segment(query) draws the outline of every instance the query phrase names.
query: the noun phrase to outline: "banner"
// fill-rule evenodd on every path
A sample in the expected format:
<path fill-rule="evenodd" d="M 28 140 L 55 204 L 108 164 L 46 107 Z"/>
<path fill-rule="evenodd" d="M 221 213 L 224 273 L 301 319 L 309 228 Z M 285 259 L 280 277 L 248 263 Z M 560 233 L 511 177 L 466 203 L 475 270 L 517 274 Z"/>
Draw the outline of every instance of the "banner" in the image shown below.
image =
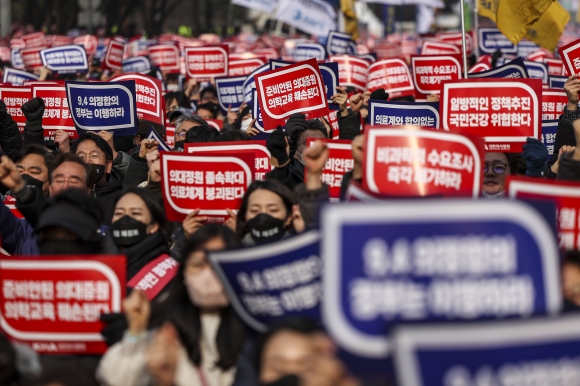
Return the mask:
<path fill-rule="evenodd" d="M 66 89 L 64 85 L 48 85 L 46 86 L 36 85 L 31 86 L 32 98 L 40 97 L 44 100 L 45 108 L 42 120 L 42 126 L 44 130 L 44 137 L 45 141 L 54 140 L 56 130 L 62 129 L 72 138 L 78 138 L 78 134 L 75 127 L 67 99 Z"/>
<path fill-rule="evenodd" d="M 522 58 L 518 56 L 518 58 L 511 61 L 505 64 L 499 66 L 493 69 L 487 71 L 483 71 L 476 73 L 469 73 L 469 78 L 497 78 L 508 79 L 529 78 L 526 67 Z"/>
<path fill-rule="evenodd" d="M 488 54 L 493 55 L 497 50 L 501 50 L 503 54 L 517 54 L 517 46 L 510 41 L 496 28 L 479 28 L 478 32 L 478 36 L 479 54 L 482 55 Z"/>
<path fill-rule="evenodd" d="M 322 299 L 321 278 L 323 270 L 323 263 L 319 253 L 319 231 L 313 230 L 290 238 L 286 238 L 273 244 L 252 247 L 236 250 L 208 253 L 208 259 L 223 285 L 232 306 L 244 322 L 255 330 L 265 332 L 270 325 L 279 320 L 293 316 L 302 316 L 320 320 L 320 304 Z"/>
<path fill-rule="evenodd" d="M 524 318 L 537 314 L 555 314 L 560 311 L 562 302 L 560 279 L 559 254 L 553 230 L 542 215 L 530 206 L 520 202 L 469 200 L 426 199 L 422 200 L 397 200 L 388 202 L 324 206 L 321 213 L 321 255 L 324 261 L 323 289 L 325 297 L 322 310 L 327 329 L 334 341 L 343 349 L 360 357 L 383 359 L 393 351 L 386 332 L 396 323 L 431 320 L 446 321 L 469 321 L 480 319 Z M 462 330 L 454 328 L 456 334 L 461 335 Z"/>
<path fill-rule="evenodd" d="M 357 57 L 366 60 L 371 64 L 376 62 L 377 60 L 376 53 L 372 53 L 368 54 L 358 54 Z"/>
<path fill-rule="evenodd" d="M 2 83 L 11 85 L 16 86 L 22 86 L 25 81 L 32 80 L 38 80 L 38 76 L 28 72 L 15 69 L 9 67 L 5 67 L 3 71 Z"/>
<path fill-rule="evenodd" d="M 338 56 L 330 56 L 328 61 L 338 63 L 339 73 L 339 84 L 344 87 L 353 87 L 361 91 L 361 92 L 365 90 L 367 82 L 368 70 L 371 64 L 366 60 L 346 55 L 342 55 Z"/>
<path fill-rule="evenodd" d="M 384 42 L 378 44 L 375 48 L 377 55 L 378 60 L 384 59 L 388 59 L 399 58 L 401 55 L 399 50 L 399 46 L 396 44 L 392 44 Z"/>
<path fill-rule="evenodd" d="M 562 114 L 566 108 L 568 101 L 565 91 L 561 90 L 546 89 L 542 89 L 542 121 L 558 120 L 560 115 Z"/>
<path fill-rule="evenodd" d="M 421 55 L 446 55 L 461 54 L 461 49 L 454 45 L 442 43 L 428 40 L 422 42 Z"/>
<path fill-rule="evenodd" d="M 250 58 L 252 59 L 232 60 L 229 61 L 229 65 L 228 76 L 232 77 L 237 76 L 243 76 L 245 77 L 250 74 L 255 70 L 265 64 L 263 60 L 259 58 Z"/>
<path fill-rule="evenodd" d="M 135 90 L 136 110 L 138 119 L 145 119 L 159 124 L 164 126 L 164 113 L 163 108 L 164 104 L 162 96 L 162 84 L 160 80 L 149 76 L 135 73 L 127 73 L 111 78 L 110 81 L 118 82 L 125 81 L 135 81 Z"/>
<path fill-rule="evenodd" d="M 277 6 L 278 0 L 232 0 L 232 4 L 238 5 L 244 7 L 261 11 L 268 14 L 273 14 Z"/>
<path fill-rule="evenodd" d="M 279 20 L 307 33 L 316 36 L 326 36 L 330 31 L 338 29 L 336 21 L 337 17 L 335 10 L 330 4 L 322 0 L 279 0 L 277 11 L 275 15 L 275 19 Z"/>
<path fill-rule="evenodd" d="M 82 35 L 84 36 L 79 36 L 75 38 L 74 37 L 73 44 L 83 46 L 84 49 L 88 56 L 94 56 L 96 53 L 98 44 L 98 40 L 95 36 L 89 35 Z"/>
<path fill-rule="evenodd" d="M 548 87 L 551 89 L 563 89 L 565 82 L 567 81 L 568 77 L 564 76 L 549 76 L 548 83 Z"/>
<path fill-rule="evenodd" d="M 409 127 L 396 129 L 375 127 L 370 127 L 365 134 L 365 157 L 363 161 L 363 187 L 373 193 L 378 193 L 383 195 L 403 197 L 410 196 L 434 196 L 432 195 L 479 197 L 482 177 L 482 143 L 475 138 L 469 138 L 459 135 Z"/>
<path fill-rule="evenodd" d="M 20 50 L 20 54 L 23 62 L 27 70 L 33 71 L 39 69 L 43 67 L 43 63 L 40 54 L 42 50 L 41 48 L 25 48 Z"/>
<path fill-rule="evenodd" d="M 186 73 L 189 78 L 223 77 L 228 75 L 228 50 L 227 46 L 223 45 L 222 46 L 210 47 L 189 47 L 185 49 L 185 53 Z"/>
<path fill-rule="evenodd" d="M 542 62 L 548 67 L 548 74 L 557 76 L 562 75 L 562 70 L 564 65 L 562 59 L 544 58 Z"/>
<path fill-rule="evenodd" d="M 463 45 L 462 38 L 462 32 L 442 32 L 435 35 L 438 42 L 450 44 L 455 46 L 459 48 L 461 53 Z M 472 56 L 474 47 L 473 41 L 473 37 L 471 31 L 468 31 L 465 36 L 466 38 L 467 56 Z"/>
<path fill-rule="evenodd" d="M 326 42 L 326 51 L 330 57 L 330 55 L 342 55 L 347 54 L 348 47 L 353 37 L 349 34 L 336 31 L 329 31 Z"/>
<path fill-rule="evenodd" d="M 61 73 L 86 73 L 89 69 L 86 52 L 85 52 L 84 48 L 78 45 L 67 45 L 41 50 L 40 55 L 43 66 L 54 72 Z"/>
<path fill-rule="evenodd" d="M 328 115 L 328 104 L 321 74 L 315 59 L 310 59 L 292 65 L 255 76 L 257 94 L 260 104 L 264 126 L 269 127 L 275 127 L 279 125 L 285 125 L 286 119 L 294 113 L 304 113 L 310 119 Z"/>
<path fill-rule="evenodd" d="M 128 73 L 133 72 L 143 74 L 145 75 L 150 73 L 152 71 L 152 67 L 150 61 L 144 56 L 137 56 L 123 60 L 122 65 L 122 73 Z"/>
<path fill-rule="evenodd" d="M 234 77 L 214 78 L 215 86 L 217 93 L 219 103 L 222 110 L 227 112 L 231 106 L 231 111 L 238 111 L 242 103 L 244 102 L 243 85 L 246 79 L 245 75 L 244 76 Z"/>
<path fill-rule="evenodd" d="M 103 58 L 102 63 L 102 67 L 109 70 L 113 71 L 117 71 L 122 69 L 122 64 L 125 51 L 126 47 L 126 42 L 113 39 L 111 39 L 107 47 L 106 52 Z"/>
<path fill-rule="evenodd" d="M 244 95 L 244 101 L 247 103 L 251 103 L 252 101 L 253 94 L 256 89 L 255 76 L 265 72 L 270 71 L 270 64 L 268 63 L 258 68 L 248 75 L 243 85 Z"/>
<path fill-rule="evenodd" d="M 175 45 L 171 44 L 162 44 L 160 45 L 155 45 L 148 47 L 148 55 L 151 62 L 154 66 L 158 67 L 162 71 L 172 72 L 171 73 L 180 71 L 180 60 L 179 49 Z"/>
<path fill-rule="evenodd" d="M 411 62 L 415 86 L 418 92 L 426 95 L 439 93 L 441 88 L 442 83 L 454 80 L 462 79 L 462 60 L 460 55 L 422 55 L 411 57 Z"/>
<path fill-rule="evenodd" d="M 534 79 L 541 79 L 543 84 L 548 84 L 548 70 L 547 66 L 543 63 L 536 62 L 530 61 L 524 61 L 525 66 L 529 76 L 529 78 Z"/>
<path fill-rule="evenodd" d="M 345 173 L 352 171 L 354 164 L 352 153 L 352 141 L 348 140 L 338 140 L 326 139 L 306 138 L 306 147 L 312 146 L 315 142 L 320 141 L 326 143 L 329 151 L 328 158 L 322 172 L 321 179 L 329 188 L 329 196 L 331 202 L 340 202 L 342 180 Z M 304 179 L 306 180 L 308 172 L 306 168 Z"/>
<path fill-rule="evenodd" d="M 526 199 L 547 200 L 553 202 L 556 206 L 556 215 L 558 231 L 559 246 L 566 250 L 575 250 L 580 249 L 580 184 L 576 183 L 558 180 L 548 180 L 517 177 L 510 177 L 506 187 L 506 192 L 510 198 L 521 199 Z"/>
<path fill-rule="evenodd" d="M 383 88 L 389 93 L 389 98 L 395 98 L 414 95 L 414 85 L 407 64 L 401 59 L 385 59 L 372 64 L 368 69 L 367 85 L 366 89 L 371 92 Z"/>
<path fill-rule="evenodd" d="M 211 222 L 225 222 L 229 216 L 227 209 L 236 212 L 254 174 L 252 162 L 240 156 L 222 155 L 217 152 L 211 156 L 197 156 L 178 153 L 172 153 L 160 152 L 162 182 L 161 183 L 165 208 L 168 220 L 182 222 L 190 212 L 202 208 L 198 215 L 210 217 Z"/>
<path fill-rule="evenodd" d="M 24 41 L 26 49 L 27 48 L 39 48 L 41 49 L 48 48 L 48 42 L 46 36 L 43 32 L 36 32 L 29 34 L 25 35 L 20 38 Z"/>
<path fill-rule="evenodd" d="M 32 92 L 30 87 L 10 86 L 4 85 L 6 86 L 0 86 L 0 98 L 6 105 L 7 112 L 18 125 L 19 129 L 23 132 L 26 122 L 26 118 L 21 109 L 22 105 L 29 101 L 32 97 Z"/>
<path fill-rule="evenodd" d="M 527 137 L 541 139 L 541 81 L 536 79 L 524 79 L 516 81 L 501 79 L 491 81 L 487 79 L 468 79 L 470 80 L 454 81 L 443 84 L 443 90 L 440 101 L 442 117 L 442 128 L 447 131 L 475 135 L 483 138 L 486 143 L 486 151 L 521 152 Z"/>
<path fill-rule="evenodd" d="M 439 102 L 393 102 L 378 100 L 368 100 L 369 122 L 370 125 L 394 126 L 411 125 L 425 127 L 436 129 L 440 127 Z"/>
<path fill-rule="evenodd" d="M 557 49 L 562 59 L 563 63 L 569 74 L 580 74 L 580 39 L 573 42 Z"/>
<path fill-rule="evenodd" d="M 477 63 L 471 67 L 468 72 L 469 74 L 476 73 L 484 72 L 485 71 L 489 71 L 491 68 L 491 66 L 485 63 Z"/>
<path fill-rule="evenodd" d="M 398 384 L 419 386 L 442 385 L 475 385 L 484 383 L 488 385 L 531 385 L 536 379 L 547 385 L 573 385 L 576 378 L 580 339 L 577 327 L 580 319 L 573 314 L 554 318 L 525 321 L 510 321 L 445 325 L 440 324 L 417 326 L 403 326 L 394 330 L 393 339 L 395 361 Z"/>
<path fill-rule="evenodd" d="M 37 257 L 1 257 L 0 262 L 0 328 L 11 340 L 29 345 L 36 353 L 47 354 L 103 354 L 108 348 L 101 333 L 104 324 L 100 320 L 100 314 L 118 313 L 122 312 L 121 302 L 125 295 L 126 257 L 122 256 L 90 256 L 84 255 L 76 257 L 47 256 Z"/>
<path fill-rule="evenodd" d="M 152 139 L 158 142 L 159 143 L 158 147 L 158 151 L 171 151 L 172 149 L 163 139 L 161 135 L 152 127 L 151 127 L 148 133 L 146 138 L 148 139 Z"/>
<path fill-rule="evenodd" d="M 136 105 L 136 89 L 135 80 L 129 81 L 107 82 L 86 82 L 66 81 L 66 87 L 68 102 L 75 125 L 78 129 L 89 131 L 97 131 L 105 130 L 113 132 L 117 135 L 132 135 L 137 134 L 138 124 Z"/>
<path fill-rule="evenodd" d="M 326 56 L 324 46 L 316 43 L 298 43 L 295 48 L 293 58 L 294 56 L 294 60 L 298 62 L 307 60 L 311 58 L 314 58 L 319 61 L 324 61 Z"/>

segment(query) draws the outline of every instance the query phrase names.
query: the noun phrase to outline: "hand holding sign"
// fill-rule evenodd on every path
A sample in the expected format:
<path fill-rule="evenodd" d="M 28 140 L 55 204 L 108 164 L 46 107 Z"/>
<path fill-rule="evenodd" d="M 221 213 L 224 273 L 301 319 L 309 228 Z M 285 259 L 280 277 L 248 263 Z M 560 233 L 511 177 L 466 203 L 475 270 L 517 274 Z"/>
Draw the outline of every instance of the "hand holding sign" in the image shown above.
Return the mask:
<path fill-rule="evenodd" d="M 70 150 L 70 137 L 68 133 L 65 131 L 60 129 L 55 132 L 54 144 L 55 143 L 62 154 L 63 153 L 68 153 Z"/>
<path fill-rule="evenodd" d="M 128 331 L 133 336 L 138 336 L 147 330 L 151 311 L 151 306 L 149 301 L 144 293 L 140 291 L 134 290 L 123 302 L 123 307 L 128 323 Z"/>
<path fill-rule="evenodd" d="M 184 234 L 186 238 L 190 237 L 200 228 L 207 222 L 208 218 L 207 216 L 199 216 L 200 209 L 196 209 L 187 215 L 182 224 Z"/>
<path fill-rule="evenodd" d="M 580 90 L 580 79 L 577 79 L 580 75 L 576 74 L 571 76 L 570 76 L 564 85 L 564 89 L 568 98 L 568 103 L 567 110 L 576 110 L 580 99 L 578 93 Z"/>
<path fill-rule="evenodd" d="M 337 93 L 335 94 L 331 97 L 332 103 L 336 104 L 339 106 L 339 110 L 342 116 L 348 115 L 347 114 L 347 108 L 346 103 L 348 99 L 348 97 L 346 91 L 341 87 L 337 87 Z"/>
<path fill-rule="evenodd" d="M 253 119 L 250 124 L 245 133 L 251 136 L 257 136 L 260 132 L 255 126 L 256 120 L 258 119 Z"/>
<path fill-rule="evenodd" d="M 97 135 L 106 141 L 112 150 L 113 154 L 113 160 L 115 160 L 116 159 L 118 154 L 115 149 L 113 138 L 113 134 L 109 132 L 105 131 L 101 131 L 97 133 Z"/>
<path fill-rule="evenodd" d="M 147 154 L 157 150 L 158 148 L 159 143 L 157 141 L 150 139 L 146 139 L 141 142 L 141 144 L 139 152 L 139 157 L 144 158 L 146 158 Z"/>

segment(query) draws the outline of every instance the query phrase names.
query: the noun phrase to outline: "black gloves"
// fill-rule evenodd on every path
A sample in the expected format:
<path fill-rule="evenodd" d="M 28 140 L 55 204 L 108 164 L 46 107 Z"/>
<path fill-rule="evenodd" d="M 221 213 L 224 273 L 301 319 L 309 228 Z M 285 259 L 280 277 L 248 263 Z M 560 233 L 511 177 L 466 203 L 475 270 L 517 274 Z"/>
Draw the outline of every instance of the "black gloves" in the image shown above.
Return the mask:
<path fill-rule="evenodd" d="M 286 138 L 285 133 L 279 125 L 277 130 L 271 133 L 270 137 L 266 140 L 266 146 L 271 155 L 271 164 L 276 167 L 280 167 L 285 165 L 289 160 L 289 156 L 287 152 L 287 146 L 288 146 Z"/>
<path fill-rule="evenodd" d="M 44 102 L 42 98 L 37 97 L 25 103 L 22 107 L 22 111 L 28 121 L 31 122 L 40 121 L 44 113 L 45 107 Z"/>
<path fill-rule="evenodd" d="M 525 160 L 527 169 L 526 174 L 528 176 L 537 177 L 541 177 L 544 169 L 544 164 L 546 163 L 549 153 L 543 143 L 538 140 L 534 138 L 527 138 L 527 143 L 523 145 L 522 150 L 523 148 L 522 158 Z"/>

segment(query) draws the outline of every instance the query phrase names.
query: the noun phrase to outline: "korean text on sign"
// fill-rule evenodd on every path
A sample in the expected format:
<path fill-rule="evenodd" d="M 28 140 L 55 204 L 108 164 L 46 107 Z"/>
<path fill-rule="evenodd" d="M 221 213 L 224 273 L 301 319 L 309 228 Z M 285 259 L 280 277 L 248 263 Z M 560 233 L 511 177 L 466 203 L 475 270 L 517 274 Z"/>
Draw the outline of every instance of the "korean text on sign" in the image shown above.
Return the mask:
<path fill-rule="evenodd" d="M 352 146 L 351 141 L 333 140 L 324 140 L 328 147 L 329 151 L 329 155 L 325 165 L 322 171 L 321 180 L 329 187 L 330 199 L 335 202 L 339 201 L 341 188 L 343 177 L 346 173 L 352 170 L 354 166 L 354 161 L 352 155 Z M 306 142 L 306 146 L 311 146 L 320 139 L 308 138 Z M 304 173 L 308 173 L 306 169 Z"/>
<path fill-rule="evenodd" d="M 185 59 L 187 76 L 191 78 L 226 76 L 228 75 L 228 52 L 226 46 L 221 46 L 217 47 L 189 47 L 185 49 Z"/>
<path fill-rule="evenodd" d="M 421 93 L 427 95 L 440 92 L 440 86 L 445 82 L 453 80 L 457 80 L 462 78 L 461 61 L 460 55 L 435 55 L 431 56 L 412 56 L 411 60 L 414 77 L 415 88 Z"/>

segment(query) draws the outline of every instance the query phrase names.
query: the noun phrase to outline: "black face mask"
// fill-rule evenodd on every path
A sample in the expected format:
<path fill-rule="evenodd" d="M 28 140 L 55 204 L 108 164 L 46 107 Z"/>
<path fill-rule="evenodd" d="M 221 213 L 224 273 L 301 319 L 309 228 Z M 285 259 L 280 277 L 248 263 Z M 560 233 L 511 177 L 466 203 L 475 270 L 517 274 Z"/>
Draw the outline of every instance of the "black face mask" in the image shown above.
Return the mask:
<path fill-rule="evenodd" d="M 46 240 L 39 243 L 41 255 L 81 255 L 98 254 L 102 253 L 101 241 L 86 242 L 76 241 L 50 240 Z"/>
<path fill-rule="evenodd" d="M 23 179 L 27 187 L 31 189 L 36 189 L 39 193 L 43 193 L 43 182 L 33 177 L 28 174 L 22 174 L 21 176 Z"/>
<path fill-rule="evenodd" d="M 184 148 L 185 141 L 176 141 L 174 145 L 174 150 L 183 150 Z"/>
<path fill-rule="evenodd" d="M 285 230 L 284 220 L 277 219 L 268 214 L 261 213 L 247 222 L 247 227 L 252 238 L 256 244 L 263 244 L 279 240 L 284 236 Z"/>
<path fill-rule="evenodd" d="M 101 180 L 105 174 L 105 167 L 104 165 L 96 164 L 89 164 L 89 165 L 93 170 L 96 176 L 95 180 L 98 182 L 98 181 L 102 181 Z"/>
<path fill-rule="evenodd" d="M 298 376 L 294 375 L 287 375 L 273 382 L 268 383 L 266 384 L 262 384 L 262 386 L 298 386 L 300 382 L 300 378 Z"/>
<path fill-rule="evenodd" d="M 129 247 L 134 245 L 145 239 L 147 236 L 146 231 L 147 225 L 127 215 L 125 215 L 111 225 L 110 230 L 114 241 L 117 246 L 124 247 Z"/>

